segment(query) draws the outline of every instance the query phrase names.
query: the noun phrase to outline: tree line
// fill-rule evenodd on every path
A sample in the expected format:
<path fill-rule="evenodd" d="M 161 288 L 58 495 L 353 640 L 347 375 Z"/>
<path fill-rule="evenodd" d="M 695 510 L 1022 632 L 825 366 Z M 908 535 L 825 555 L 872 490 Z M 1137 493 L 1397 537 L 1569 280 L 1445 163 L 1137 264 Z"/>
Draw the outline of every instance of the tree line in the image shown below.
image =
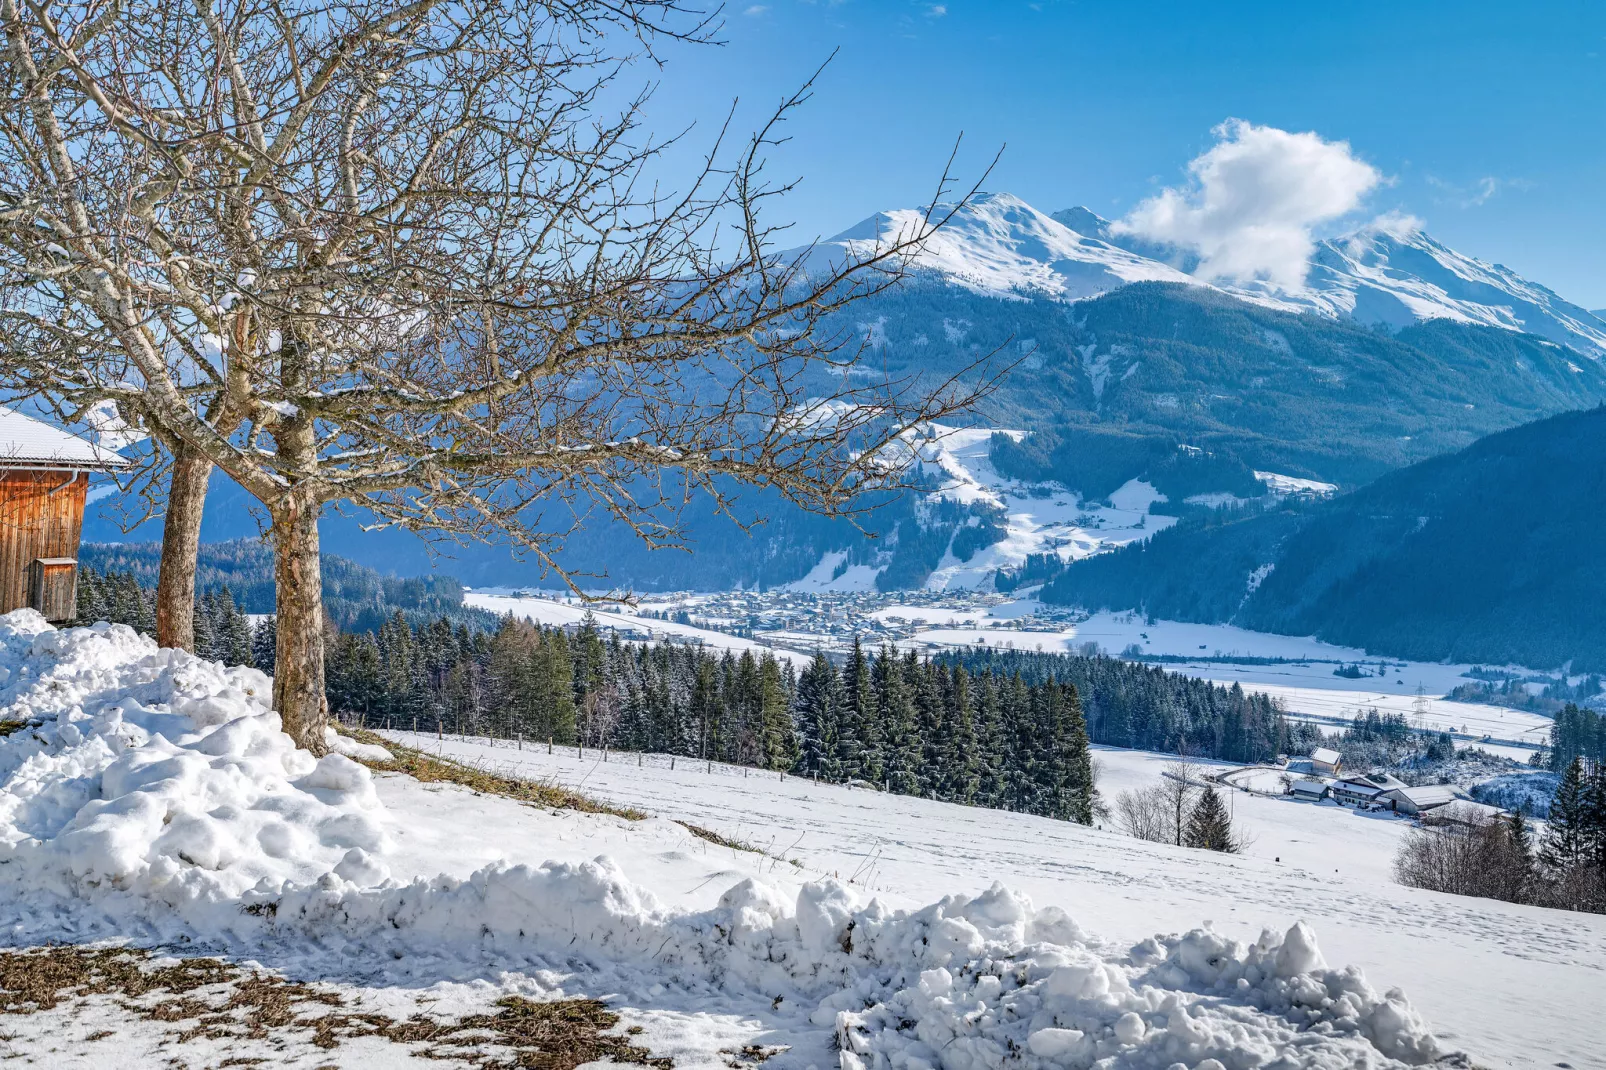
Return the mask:
<path fill-rule="evenodd" d="M 1396 879 L 1407 885 L 1445 892 L 1606 914 L 1606 764 L 1575 757 L 1565 765 L 1543 832 L 1537 842 L 1522 810 L 1497 817 L 1459 810 L 1453 805 L 1409 833 L 1395 860 Z"/>
<path fill-rule="evenodd" d="M 1229 687 L 1112 657 L 1041 653 L 976 647 L 945 654 L 940 659 L 974 673 L 996 673 L 1007 677 L 1018 675 L 1030 686 L 1052 679 L 1074 686 L 1083 699 L 1089 734 L 1094 743 L 1248 763 L 1270 759 L 1281 753 L 1307 753 L 1312 746 L 1322 745 L 1320 732 L 1315 726 L 1288 722 L 1277 702 L 1263 693 L 1247 693 L 1236 683 Z"/>
<path fill-rule="evenodd" d="M 364 724 L 657 753 L 785 771 L 831 782 L 864 782 L 883 790 L 1092 823 L 1099 804 L 1079 690 L 1069 682 L 969 670 L 886 648 L 870 653 L 857 644 L 842 670 L 820 653 L 800 673 L 770 652 L 718 650 L 676 642 L 627 643 L 587 618 L 573 632 L 506 617 L 493 629 L 477 629 L 445 617 L 417 624 L 399 610 L 377 630 L 327 634 L 327 694 L 331 710 Z M 203 594 L 195 606 L 197 653 L 209 658 L 274 671 L 276 638 L 274 617 L 252 622 L 225 588 Z M 99 574 L 86 569 L 80 581 L 80 620 L 106 619 L 154 633 L 154 594 L 130 573 Z"/>

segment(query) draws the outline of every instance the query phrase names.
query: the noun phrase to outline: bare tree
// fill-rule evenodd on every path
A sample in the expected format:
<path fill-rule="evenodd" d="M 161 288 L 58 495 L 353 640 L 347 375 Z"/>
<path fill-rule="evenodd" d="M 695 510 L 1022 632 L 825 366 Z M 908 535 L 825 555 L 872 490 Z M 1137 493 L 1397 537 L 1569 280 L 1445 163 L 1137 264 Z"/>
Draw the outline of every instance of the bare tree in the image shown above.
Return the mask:
<path fill-rule="evenodd" d="M 1514 902 L 1533 902 L 1537 889 L 1532 858 L 1522 837 L 1514 833 L 1511 821 L 1454 804 L 1436 816 L 1436 823 L 1411 829 L 1393 861 L 1396 880 L 1403 885 L 1448 893 L 1494 898 Z"/>
<path fill-rule="evenodd" d="M 1163 786 L 1156 784 L 1147 788 L 1123 791 L 1117 795 L 1113 806 L 1115 820 L 1119 828 L 1130 836 L 1150 842 L 1174 843 L 1175 827 Z"/>
<path fill-rule="evenodd" d="M 1188 819 L 1194 808 L 1203 784 L 1200 766 L 1180 754 L 1177 760 L 1169 763 L 1162 772 L 1158 788 L 1165 810 L 1170 842 L 1180 846 L 1184 841 Z"/>
<path fill-rule="evenodd" d="M 763 486 L 805 509 L 851 514 L 864 490 L 898 484 L 911 428 L 972 404 L 989 380 L 870 383 L 844 375 L 859 340 L 826 324 L 847 303 L 897 284 L 911 255 L 954 208 L 934 208 L 914 227 L 841 259 L 782 254 L 762 209 L 789 187 L 763 178 L 763 159 L 807 86 L 736 151 L 715 143 L 701 173 L 674 197 L 659 193 L 647 170 L 661 148 L 641 134 L 639 95 L 608 113 L 621 74 L 665 37 L 706 41 L 710 26 L 672 0 L 515 4 L 494 0 L 263 0 L 49 4 L 0 0 L 7 92 L 0 149 L 0 317 L 13 342 L 8 385 L 49 397 L 68 415 L 109 400 L 193 467 L 218 466 L 264 506 L 275 551 L 278 637 L 274 700 L 288 732 L 315 753 L 326 746 L 318 521 L 325 508 L 355 502 L 372 523 L 453 539 L 501 540 L 552 570 L 563 538 L 594 517 L 612 517 L 655 546 L 680 545 L 679 506 L 702 493 L 730 512 L 732 483 Z"/>

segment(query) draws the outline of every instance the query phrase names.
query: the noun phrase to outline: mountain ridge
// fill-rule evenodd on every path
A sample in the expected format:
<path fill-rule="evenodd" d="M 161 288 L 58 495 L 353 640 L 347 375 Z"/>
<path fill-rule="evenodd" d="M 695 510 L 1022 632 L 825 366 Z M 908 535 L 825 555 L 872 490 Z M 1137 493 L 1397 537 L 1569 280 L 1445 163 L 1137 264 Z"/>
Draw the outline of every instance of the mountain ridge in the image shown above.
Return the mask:
<path fill-rule="evenodd" d="M 1606 573 L 1597 550 L 1606 519 L 1606 405 L 1546 418 L 1489 436 L 1466 448 L 1393 471 L 1356 491 L 1321 502 L 1286 501 L 1271 509 L 1199 518 L 1158 533 L 1147 544 L 1074 563 L 1041 592 L 1045 601 L 1094 609 L 1137 609 L 1153 616 L 1318 638 L 1389 657 L 1555 668 L 1571 661 L 1573 671 L 1606 671 Z"/>
<path fill-rule="evenodd" d="M 1210 288 L 1251 303 L 1290 312 L 1309 312 L 1398 330 L 1413 323 L 1442 318 L 1533 334 L 1591 357 L 1606 357 L 1606 320 L 1509 269 L 1449 249 L 1409 219 L 1379 219 L 1342 236 L 1318 241 L 1303 287 L 1291 291 L 1261 281 L 1227 282 L 1197 278 L 1198 256 L 1176 247 L 1150 242 L 1081 206 L 1048 215 L 1008 192 L 988 192 L 961 206 L 909 261 L 916 273 L 941 277 L 973 292 L 1006 298 L 1035 294 L 1063 301 L 1081 301 L 1136 282 L 1169 282 Z M 827 264 L 864 253 L 917 231 L 926 215 L 919 209 L 892 209 L 875 214 L 812 248 L 808 254 Z"/>

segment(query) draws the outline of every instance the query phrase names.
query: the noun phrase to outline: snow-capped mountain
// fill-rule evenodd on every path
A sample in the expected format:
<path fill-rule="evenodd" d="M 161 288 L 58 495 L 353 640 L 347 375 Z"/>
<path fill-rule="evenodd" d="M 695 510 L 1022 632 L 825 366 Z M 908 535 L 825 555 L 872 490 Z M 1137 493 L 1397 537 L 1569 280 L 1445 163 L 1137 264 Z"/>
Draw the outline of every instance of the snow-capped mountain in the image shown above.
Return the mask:
<path fill-rule="evenodd" d="M 1008 193 L 982 194 L 933 235 L 915 259 L 916 270 L 937 274 L 974 292 L 1001 297 L 1040 295 L 1063 300 L 1078 300 L 1093 297 L 1129 283 L 1144 281 L 1195 283 L 1186 273 L 1149 257 L 1128 250 L 1100 237 L 1080 234 Z M 860 257 L 887 243 L 918 232 L 925 216 L 919 209 L 900 209 L 876 214 L 821 244 L 813 253 L 824 262 L 841 262 L 844 252 Z"/>
<path fill-rule="evenodd" d="M 1530 333 L 1598 357 L 1606 357 L 1606 320 L 1506 268 L 1455 252 L 1407 221 L 1385 220 L 1319 243 L 1304 285 L 1294 291 L 1265 283 L 1215 284 L 1212 288 L 1269 308 L 1315 313 L 1398 329 L 1423 320 L 1443 318 Z M 917 272 L 933 274 L 973 292 L 1003 297 L 1037 295 L 1071 301 L 1094 297 L 1132 282 L 1151 281 L 1209 285 L 1190 273 L 1197 267 L 1197 255 L 1118 232 L 1109 222 L 1083 207 L 1046 215 L 1007 192 L 980 195 L 931 238 L 913 262 Z M 924 216 L 919 209 L 898 209 L 873 216 L 815 248 L 813 256 L 839 261 L 844 252 L 860 255 L 918 229 Z"/>
<path fill-rule="evenodd" d="M 1599 356 L 1606 355 L 1606 320 L 1501 265 L 1488 263 L 1452 250 L 1417 227 L 1383 223 L 1319 243 L 1304 288 L 1293 292 L 1246 287 L 1228 289 L 1245 297 L 1256 297 L 1296 310 L 1307 309 L 1398 329 L 1422 320 L 1440 318 L 1523 331 Z"/>

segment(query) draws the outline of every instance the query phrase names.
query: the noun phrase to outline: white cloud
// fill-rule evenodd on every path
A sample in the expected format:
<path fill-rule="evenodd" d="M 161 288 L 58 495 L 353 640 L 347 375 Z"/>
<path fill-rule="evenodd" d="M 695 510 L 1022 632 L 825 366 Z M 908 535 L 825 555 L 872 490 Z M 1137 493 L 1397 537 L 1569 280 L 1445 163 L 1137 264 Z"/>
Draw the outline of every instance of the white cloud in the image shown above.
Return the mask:
<path fill-rule="evenodd" d="M 1214 129 L 1218 143 L 1188 164 L 1191 181 L 1185 188 L 1172 187 L 1142 202 L 1114 226 L 1120 231 L 1196 250 L 1203 258 L 1195 274 L 1206 278 L 1239 281 L 1262 279 L 1290 289 L 1302 285 L 1314 247 L 1313 229 L 1357 210 L 1365 196 L 1384 181 L 1380 171 L 1355 156 L 1347 142 L 1327 142 L 1315 133 L 1295 133 L 1232 119 Z"/>
<path fill-rule="evenodd" d="M 769 10 L 768 6 L 763 4 L 752 4 L 744 10 L 744 15 L 751 17 L 755 17 L 763 14 Z"/>
<path fill-rule="evenodd" d="M 947 11 L 947 7 L 942 4 L 935 4 L 928 7 L 926 11 L 927 17 L 934 18 L 940 18 L 946 15 Z"/>

